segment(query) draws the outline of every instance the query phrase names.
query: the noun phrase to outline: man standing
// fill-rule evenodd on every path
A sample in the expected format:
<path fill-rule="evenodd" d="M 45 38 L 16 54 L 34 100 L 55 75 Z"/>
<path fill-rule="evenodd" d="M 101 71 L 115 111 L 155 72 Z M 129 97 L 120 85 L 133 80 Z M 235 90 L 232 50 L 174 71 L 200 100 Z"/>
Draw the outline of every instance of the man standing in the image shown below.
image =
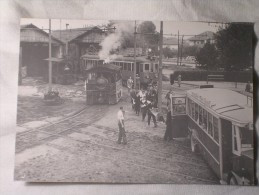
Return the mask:
<path fill-rule="evenodd" d="M 170 110 L 167 114 L 166 123 L 166 129 L 164 137 L 164 141 L 168 141 L 173 140 L 172 135 L 172 119 L 171 112 Z"/>
<path fill-rule="evenodd" d="M 129 77 L 129 79 L 127 81 L 128 92 L 130 93 L 131 90 L 133 86 L 133 81 L 131 77 Z"/>
<path fill-rule="evenodd" d="M 178 79 L 178 87 L 182 86 L 181 85 L 181 81 L 182 77 L 181 79 L 181 74 L 179 74 Z"/>
<path fill-rule="evenodd" d="M 148 127 L 150 124 L 151 117 L 152 118 L 154 125 L 154 127 L 157 127 L 156 118 L 154 114 L 152 112 L 152 107 L 153 107 L 151 102 L 148 101 L 147 109 L 148 117 Z"/>
<path fill-rule="evenodd" d="M 123 107 L 120 107 L 120 109 L 117 114 L 118 121 L 119 131 L 118 144 L 121 144 L 121 140 L 123 140 L 123 144 L 127 144 L 125 129 L 124 122 L 124 114 Z"/>

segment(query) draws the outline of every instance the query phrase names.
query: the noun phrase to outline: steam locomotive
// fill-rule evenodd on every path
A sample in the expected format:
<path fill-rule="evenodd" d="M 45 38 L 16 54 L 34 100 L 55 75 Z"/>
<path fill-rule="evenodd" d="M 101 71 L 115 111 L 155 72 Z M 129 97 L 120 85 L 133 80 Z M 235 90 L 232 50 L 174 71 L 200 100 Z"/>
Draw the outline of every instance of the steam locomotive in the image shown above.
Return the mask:
<path fill-rule="evenodd" d="M 158 62 L 157 58 L 149 56 L 137 56 L 136 59 L 136 73 L 139 79 L 139 83 L 141 88 L 145 88 L 151 83 L 156 83 L 158 79 Z M 119 56 L 109 61 L 109 63 L 118 67 L 120 67 L 121 71 L 122 79 L 122 86 L 126 86 L 127 81 L 130 77 L 134 78 L 134 57 L 132 56 Z M 86 71 L 90 68 L 100 65 L 104 65 L 104 60 L 100 59 L 98 55 L 92 55 L 86 54 L 82 56 L 81 55 L 81 59 L 80 68 L 83 74 Z"/>

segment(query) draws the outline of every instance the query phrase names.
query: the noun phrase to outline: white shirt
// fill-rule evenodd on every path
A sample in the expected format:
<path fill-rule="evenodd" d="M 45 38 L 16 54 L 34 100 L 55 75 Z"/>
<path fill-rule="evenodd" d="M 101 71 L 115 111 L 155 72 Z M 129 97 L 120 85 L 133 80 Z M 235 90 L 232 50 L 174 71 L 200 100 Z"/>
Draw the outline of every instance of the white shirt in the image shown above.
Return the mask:
<path fill-rule="evenodd" d="M 119 110 L 117 114 L 117 117 L 119 122 L 123 120 L 124 120 L 124 115 L 122 111 L 123 110 Z"/>

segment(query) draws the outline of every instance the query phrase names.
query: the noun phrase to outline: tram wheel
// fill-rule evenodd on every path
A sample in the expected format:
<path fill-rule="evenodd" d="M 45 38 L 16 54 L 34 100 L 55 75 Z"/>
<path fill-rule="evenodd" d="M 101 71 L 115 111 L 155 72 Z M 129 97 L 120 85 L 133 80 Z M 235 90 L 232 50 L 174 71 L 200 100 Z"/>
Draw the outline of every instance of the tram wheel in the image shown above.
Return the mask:
<path fill-rule="evenodd" d="M 195 144 L 195 137 L 194 139 L 193 135 L 191 135 L 191 148 L 192 152 L 197 153 L 198 153 L 198 146 L 199 145 Z"/>
<path fill-rule="evenodd" d="M 231 175 L 229 181 L 229 185 L 238 185 L 238 183 L 234 175 Z"/>

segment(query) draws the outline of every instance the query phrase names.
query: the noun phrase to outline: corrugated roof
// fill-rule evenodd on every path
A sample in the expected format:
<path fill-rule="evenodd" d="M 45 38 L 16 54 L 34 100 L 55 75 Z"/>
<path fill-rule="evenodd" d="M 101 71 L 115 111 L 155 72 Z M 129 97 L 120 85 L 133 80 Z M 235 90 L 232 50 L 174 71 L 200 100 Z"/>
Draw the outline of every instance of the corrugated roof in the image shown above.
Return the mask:
<path fill-rule="evenodd" d="M 215 112 L 222 116 L 233 119 L 233 120 L 238 121 L 241 123 L 249 123 L 253 122 L 253 108 L 247 104 L 247 96 L 244 95 L 234 91 L 226 89 L 214 88 L 206 88 L 202 89 L 198 89 L 188 90 L 187 92 L 188 96 L 190 96 L 194 98 L 200 102 L 205 104 L 209 104 L 211 109 Z"/>
<path fill-rule="evenodd" d="M 64 42 L 69 42 L 88 32 L 94 29 L 96 29 L 101 30 L 101 29 L 95 26 L 93 27 L 79 28 L 64 30 L 56 30 L 52 32 L 53 36 L 63 41 Z"/>
<path fill-rule="evenodd" d="M 192 37 L 187 40 L 191 41 L 199 41 L 203 40 L 214 39 L 214 33 L 211 31 L 206 31 L 202 33 Z"/>
<path fill-rule="evenodd" d="M 34 29 L 38 31 L 46 36 L 49 36 L 49 33 L 48 33 L 34 25 L 35 24 L 30 23 L 32 24 L 28 24 L 22 25 L 20 27 L 21 31 L 21 35 L 19 36 L 23 36 L 23 31 L 24 33 L 25 29 Z M 54 36 L 53 35 L 52 33 L 51 38 L 52 36 L 52 40 L 54 40 L 62 44 L 64 44 L 62 41 Z"/>
<path fill-rule="evenodd" d="M 123 61 L 134 62 L 134 57 L 128 56 L 124 56 L 118 55 L 118 56 L 110 60 L 111 61 Z M 150 60 L 146 58 L 148 57 L 146 56 L 136 56 L 136 61 L 139 62 L 150 62 Z M 82 56 L 81 57 L 81 58 L 94 59 L 100 59 L 98 55 L 92 55 L 86 54 Z"/>

